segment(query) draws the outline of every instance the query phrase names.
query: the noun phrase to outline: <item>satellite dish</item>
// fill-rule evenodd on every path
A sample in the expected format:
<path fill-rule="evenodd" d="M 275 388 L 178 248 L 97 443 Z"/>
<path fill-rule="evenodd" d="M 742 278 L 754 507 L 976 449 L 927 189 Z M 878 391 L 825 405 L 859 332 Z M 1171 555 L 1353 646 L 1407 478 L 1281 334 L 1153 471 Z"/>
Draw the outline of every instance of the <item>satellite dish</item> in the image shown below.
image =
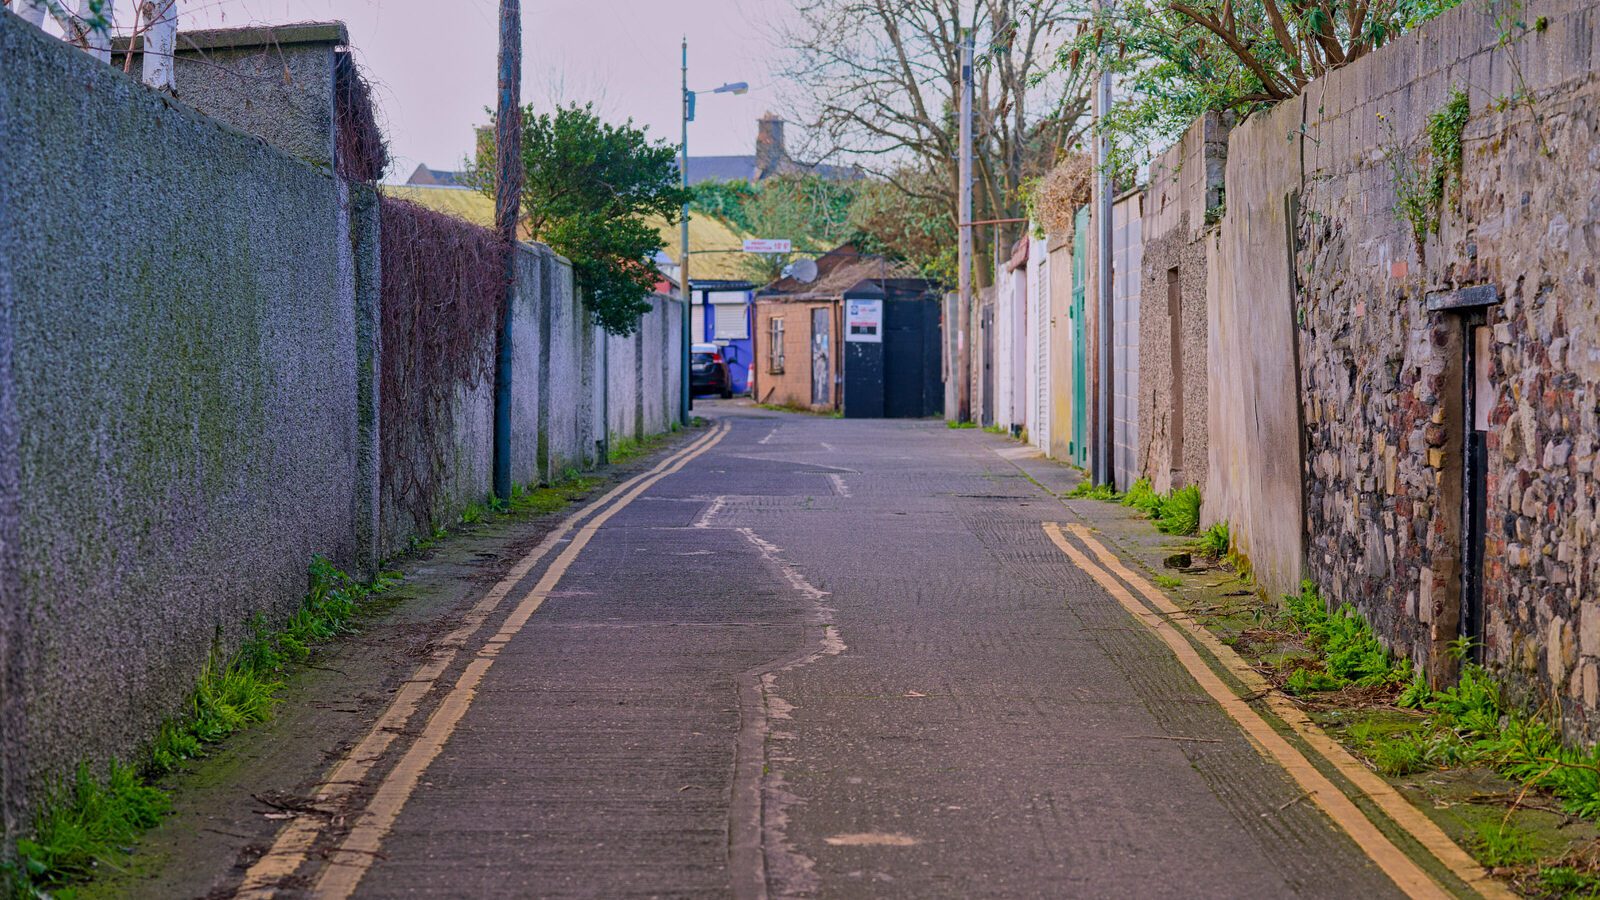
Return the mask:
<path fill-rule="evenodd" d="M 818 276 L 818 266 L 814 260 L 802 258 L 796 261 L 789 267 L 789 275 L 801 283 L 812 283 Z"/>

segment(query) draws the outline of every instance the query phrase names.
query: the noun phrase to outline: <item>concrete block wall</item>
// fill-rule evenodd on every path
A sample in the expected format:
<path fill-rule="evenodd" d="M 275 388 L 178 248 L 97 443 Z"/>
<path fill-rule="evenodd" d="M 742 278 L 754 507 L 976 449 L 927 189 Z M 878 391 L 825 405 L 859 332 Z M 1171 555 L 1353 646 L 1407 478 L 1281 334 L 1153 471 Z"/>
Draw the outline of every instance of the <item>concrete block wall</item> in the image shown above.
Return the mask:
<path fill-rule="evenodd" d="M 607 428 L 609 438 L 614 441 L 636 439 L 641 436 L 642 418 L 639 414 L 639 406 L 643 399 L 639 384 L 643 343 L 634 335 L 626 336 L 608 335 L 606 341 L 605 375 L 608 381 L 607 413 L 608 417 Z"/>
<path fill-rule="evenodd" d="M 658 295 L 650 298 L 651 309 L 642 315 L 635 331 L 627 336 L 607 335 L 607 380 L 609 395 L 604 398 L 608 417 L 608 434 L 611 439 L 636 439 L 670 430 L 678 415 L 680 389 L 677 372 L 681 372 L 681 304 L 669 297 Z"/>
<path fill-rule="evenodd" d="M 677 413 L 681 315 L 677 302 L 657 295 L 631 335 L 610 335 L 595 325 L 574 286 L 571 264 L 543 244 L 516 244 L 516 277 L 510 300 L 512 358 L 511 470 L 514 485 L 535 485 L 562 480 L 570 470 L 591 468 L 598 460 L 600 442 L 609 437 L 637 438 L 670 430 Z M 385 555 L 398 553 L 436 524 L 451 524 L 468 504 L 486 502 L 492 494 L 493 456 L 493 379 L 488 377 L 454 387 L 447 435 L 421 436 L 447 447 L 430 525 L 420 526 L 401 508 L 385 508 L 381 546 Z M 476 354 L 482 372 L 492 370 L 494 333 L 480 335 Z"/>
<path fill-rule="evenodd" d="M 515 259 L 515 284 L 510 303 L 513 367 L 514 373 L 540 373 L 543 319 L 549 293 L 546 280 L 570 276 L 570 267 L 545 245 L 518 244 Z M 542 404 L 548 401 L 547 388 L 540 377 L 523 377 L 512 393 L 511 430 L 511 477 L 514 485 L 540 484 L 546 476 L 541 468 L 540 443 L 540 412 Z"/>

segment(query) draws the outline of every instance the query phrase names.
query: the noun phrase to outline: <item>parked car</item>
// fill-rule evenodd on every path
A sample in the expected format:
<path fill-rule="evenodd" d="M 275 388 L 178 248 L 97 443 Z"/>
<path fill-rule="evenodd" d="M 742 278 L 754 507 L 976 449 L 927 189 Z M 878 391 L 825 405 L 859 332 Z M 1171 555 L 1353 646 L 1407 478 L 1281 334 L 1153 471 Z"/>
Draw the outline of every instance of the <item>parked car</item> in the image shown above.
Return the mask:
<path fill-rule="evenodd" d="M 703 394 L 718 393 L 724 400 L 732 397 L 732 384 L 729 369 L 720 349 L 714 344 L 694 344 L 691 348 L 690 388 L 693 395 L 698 396 Z"/>

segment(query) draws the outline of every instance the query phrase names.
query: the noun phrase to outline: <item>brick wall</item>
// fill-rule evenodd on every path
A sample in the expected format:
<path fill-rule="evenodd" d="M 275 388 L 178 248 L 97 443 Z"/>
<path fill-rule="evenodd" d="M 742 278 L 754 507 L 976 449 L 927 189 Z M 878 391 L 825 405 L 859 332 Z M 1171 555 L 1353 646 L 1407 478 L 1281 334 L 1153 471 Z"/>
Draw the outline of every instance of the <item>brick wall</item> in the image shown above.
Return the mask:
<path fill-rule="evenodd" d="M 824 410 L 840 409 L 842 387 L 839 376 L 842 371 L 841 304 L 836 300 L 804 301 L 767 299 L 757 301 L 755 313 L 755 360 L 752 370 L 755 379 L 754 398 L 760 403 Z M 828 310 L 830 325 L 830 369 L 834 384 L 830 392 L 830 403 L 812 404 L 812 316 L 817 309 Z M 770 351 L 773 319 L 781 319 L 783 323 L 783 371 L 772 371 Z"/>

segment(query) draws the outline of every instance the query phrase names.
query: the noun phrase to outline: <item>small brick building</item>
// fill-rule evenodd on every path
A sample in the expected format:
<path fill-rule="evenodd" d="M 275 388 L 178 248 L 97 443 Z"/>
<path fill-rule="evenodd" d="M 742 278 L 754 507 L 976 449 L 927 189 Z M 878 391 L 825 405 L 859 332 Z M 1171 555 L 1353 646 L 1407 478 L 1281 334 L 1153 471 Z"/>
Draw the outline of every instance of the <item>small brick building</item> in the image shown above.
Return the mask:
<path fill-rule="evenodd" d="M 818 277 L 807 283 L 788 277 L 779 279 L 757 294 L 755 302 L 753 337 L 754 359 L 751 369 L 751 396 L 759 403 L 820 411 L 840 410 L 842 399 L 843 357 L 842 337 L 843 297 L 848 290 L 866 280 L 905 277 L 911 274 L 903 265 L 861 253 L 852 245 L 843 245 L 817 258 Z"/>

